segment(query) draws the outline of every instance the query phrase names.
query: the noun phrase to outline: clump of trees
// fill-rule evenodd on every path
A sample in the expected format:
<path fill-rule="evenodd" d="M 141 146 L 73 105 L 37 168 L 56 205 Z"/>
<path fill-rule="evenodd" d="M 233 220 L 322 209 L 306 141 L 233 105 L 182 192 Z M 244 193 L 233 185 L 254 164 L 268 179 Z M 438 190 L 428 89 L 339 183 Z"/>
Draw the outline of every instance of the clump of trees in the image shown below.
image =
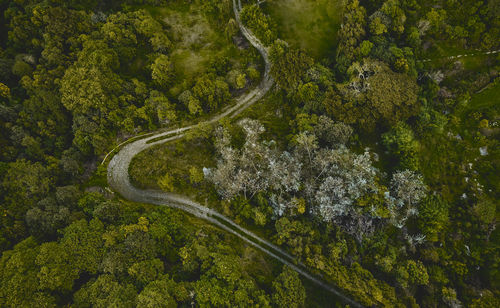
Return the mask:
<path fill-rule="evenodd" d="M 265 276 L 269 278 L 264 284 L 254 276 L 254 268 L 266 263 L 263 259 L 253 257 L 242 259 L 235 248 L 235 239 L 206 226 L 195 226 L 189 223 L 186 216 L 179 212 L 165 208 L 150 210 L 108 199 L 99 193 L 89 193 L 75 200 L 82 213 L 72 218 L 72 222 L 58 228 L 60 236 L 46 241 L 34 236 L 22 240 L 11 249 L 3 252 L 0 261 L 0 306 L 30 306 L 34 303 L 47 306 L 61 304 L 83 306 L 118 306 L 122 307 L 151 306 L 167 306 L 171 307 L 195 304 L 201 306 L 256 306 L 277 306 L 285 304 L 298 307 L 304 305 L 306 293 L 297 273 L 286 267 L 274 278 L 270 270 L 259 270 L 259 277 Z M 64 202 L 65 192 L 57 192 L 58 202 Z"/>
<path fill-rule="evenodd" d="M 138 79 L 126 80 L 120 75 L 120 71 L 129 69 L 131 64 L 137 57 L 137 44 L 144 45 L 141 49 L 148 50 L 155 59 L 150 67 L 151 78 L 159 88 L 164 88 L 169 84 L 172 75 L 170 62 L 166 53 L 170 46 L 170 42 L 161 25 L 143 10 L 125 14 L 121 13 L 110 16 L 97 32 L 81 38 L 83 47 L 78 56 L 78 60 L 65 73 L 61 81 L 62 104 L 74 114 L 73 125 L 75 137 L 74 142 L 82 152 L 87 153 L 91 152 L 102 153 L 107 148 L 108 136 L 112 131 L 123 130 L 131 132 L 139 126 L 149 128 L 163 121 L 175 119 L 174 106 L 158 91 L 148 90 L 146 84 Z"/>
<path fill-rule="evenodd" d="M 354 124 L 358 127 L 367 131 L 372 131 L 378 125 L 394 125 L 418 114 L 419 110 L 419 105 L 417 97 L 418 91 L 416 79 L 403 73 L 395 73 L 384 63 L 366 58 L 362 63 L 354 62 L 347 71 L 349 81 L 331 88 L 324 99 L 323 103 L 328 114 L 348 124 Z"/>
<path fill-rule="evenodd" d="M 245 135 L 243 146 L 238 148 L 231 144 L 231 137 L 227 129 L 220 127 L 216 130 L 216 147 L 219 157 L 217 168 L 204 170 L 206 178 L 215 185 L 219 194 L 225 199 L 231 200 L 241 195 L 248 200 L 260 194 L 266 194 L 275 217 L 302 215 L 307 212 L 323 221 L 336 224 L 360 240 L 373 232 L 377 221 L 386 218 L 398 228 L 402 228 L 410 216 L 418 215 L 418 206 L 426 194 L 426 188 L 421 176 L 409 170 L 395 172 L 392 177 L 389 190 L 385 190 L 380 181 L 380 172 L 373 166 L 370 153 L 357 154 L 345 147 L 353 130 L 341 122 L 337 123 L 322 115 L 311 132 L 307 131 L 300 132 L 294 136 L 290 151 L 280 151 L 274 141 L 261 140 L 260 136 L 266 129 L 256 120 L 244 119 L 237 123 Z"/>
<path fill-rule="evenodd" d="M 258 5 L 247 5 L 243 7 L 240 13 L 241 20 L 244 24 L 248 26 L 261 42 L 265 45 L 269 45 L 273 43 L 277 38 L 277 31 L 276 26 L 274 22 L 269 16 L 264 14 Z"/>

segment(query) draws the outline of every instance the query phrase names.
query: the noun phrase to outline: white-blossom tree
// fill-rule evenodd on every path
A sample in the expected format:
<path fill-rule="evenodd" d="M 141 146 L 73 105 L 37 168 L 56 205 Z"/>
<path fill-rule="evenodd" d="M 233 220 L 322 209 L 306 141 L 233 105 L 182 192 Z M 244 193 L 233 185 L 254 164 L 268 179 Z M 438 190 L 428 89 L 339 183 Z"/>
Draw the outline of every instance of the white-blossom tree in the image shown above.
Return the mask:
<path fill-rule="evenodd" d="M 393 174 L 390 184 L 390 192 L 386 192 L 385 195 L 386 203 L 391 215 L 390 220 L 392 224 L 401 229 L 405 224 L 406 220 L 411 217 L 418 214 L 418 210 L 417 206 L 422 199 L 426 196 L 427 188 L 423 181 L 422 175 L 410 170 L 405 170 L 403 171 L 398 171 Z"/>
<path fill-rule="evenodd" d="M 214 183 L 220 195 L 225 199 L 231 199 L 240 194 L 250 199 L 258 192 L 265 192 L 276 216 L 303 214 L 308 207 L 309 213 L 328 223 L 334 223 L 360 240 L 366 235 L 373 232 L 377 219 L 381 219 L 372 207 L 359 206 L 359 200 L 377 195 L 379 189 L 378 180 L 378 170 L 372 165 L 371 154 L 367 151 L 358 155 L 344 146 L 353 130 L 348 126 L 334 122 L 330 119 L 320 118 L 319 123 L 312 132 L 304 131 L 295 136 L 291 151 L 277 151 L 275 141 L 261 141 L 261 136 L 265 129 L 257 120 L 242 119 L 238 124 L 243 130 L 246 139 L 241 149 L 236 149 L 231 146 L 231 139 L 227 130 L 219 127 L 216 131 L 216 146 L 219 156 L 217 167 L 213 170 L 205 169 L 205 175 L 208 180 Z M 401 229 L 409 217 L 418 213 L 417 206 L 426 193 L 426 188 L 421 176 L 409 170 L 394 172 L 390 185 L 390 191 L 385 193 L 386 206 L 390 214 L 390 222 Z M 419 236 L 413 236 L 411 241 L 416 243 L 422 240 Z"/>

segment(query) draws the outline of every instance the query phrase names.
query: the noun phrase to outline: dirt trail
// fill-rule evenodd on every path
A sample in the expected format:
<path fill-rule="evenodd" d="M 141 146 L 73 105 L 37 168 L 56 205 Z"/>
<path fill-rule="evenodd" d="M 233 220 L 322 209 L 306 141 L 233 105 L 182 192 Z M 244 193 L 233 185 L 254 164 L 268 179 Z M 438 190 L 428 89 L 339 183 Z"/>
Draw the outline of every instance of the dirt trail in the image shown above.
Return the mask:
<path fill-rule="evenodd" d="M 287 265 L 306 278 L 334 294 L 344 302 L 354 307 L 363 307 L 325 282 L 319 277 L 310 273 L 306 267 L 285 251 L 266 240 L 245 229 L 221 214 L 183 196 L 156 190 L 144 190 L 136 188 L 131 184 L 129 176 L 129 166 L 134 156 L 150 147 L 182 138 L 186 132 L 197 125 L 192 125 L 159 133 L 146 134 L 147 137 L 126 144 L 111 160 L 108 166 L 107 180 L 110 187 L 126 199 L 137 202 L 177 208 L 203 219 L 236 236 L 270 256 Z M 231 107 L 207 122 L 214 123 L 225 117 L 232 118 L 262 98 L 271 88 L 274 82 L 269 74 L 271 65 L 266 47 L 240 22 L 239 13 L 241 9 L 241 1 L 233 0 L 234 15 L 243 35 L 261 54 L 265 63 L 264 77 L 258 87 L 236 99 L 236 103 Z M 107 156 L 122 146 L 120 145 L 105 156 L 105 162 Z"/>

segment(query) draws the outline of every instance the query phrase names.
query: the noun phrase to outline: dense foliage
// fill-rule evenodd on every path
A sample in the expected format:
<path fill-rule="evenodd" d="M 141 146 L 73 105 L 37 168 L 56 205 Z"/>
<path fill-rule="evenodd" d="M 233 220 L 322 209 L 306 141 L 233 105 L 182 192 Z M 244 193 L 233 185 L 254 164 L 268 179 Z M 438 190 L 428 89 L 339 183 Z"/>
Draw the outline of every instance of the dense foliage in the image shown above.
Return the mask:
<path fill-rule="evenodd" d="M 280 8 L 311 0 L 244 0 L 240 18 L 268 48 L 275 87 L 232 125 L 227 119 L 213 125 L 201 124 L 189 132 L 185 139 L 151 149 L 135 157 L 130 172 L 134 184 L 185 195 L 213 208 L 285 249 L 312 271 L 363 305 L 395 307 L 500 307 L 499 205 L 500 195 L 499 60 L 500 38 L 500 4 L 496 1 L 343 0 L 342 15 L 335 48 L 319 60 L 292 43 L 280 39 L 283 26 L 267 14 L 278 1 Z M 294 270 L 273 262 L 234 237 L 178 211 L 124 201 L 107 187 L 106 164 L 99 165 L 105 153 L 128 137 L 159 129 L 179 127 L 205 120 L 230 105 L 235 97 L 257 85 L 264 67 L 258 52 L 244 40 L 233 14 L 233 0 L 126 0 L 120 1 L 0 0 L 0 307 L 50 306 L 105 307 L 241 306 L 290 307 L 341 305 L 315 293 Z"/>

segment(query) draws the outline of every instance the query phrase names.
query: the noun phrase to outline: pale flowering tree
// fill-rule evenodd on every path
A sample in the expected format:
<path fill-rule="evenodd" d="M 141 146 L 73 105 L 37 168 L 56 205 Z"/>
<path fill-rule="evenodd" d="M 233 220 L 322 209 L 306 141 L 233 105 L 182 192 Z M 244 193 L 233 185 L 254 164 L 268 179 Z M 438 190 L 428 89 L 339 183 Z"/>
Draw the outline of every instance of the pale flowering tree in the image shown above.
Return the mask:
<path fill-rule="evenodd" d="M 239 122 L 239 123 L 246 135 L 246 141 L 242 149 L 234 149 L 231 145 L 231 139 L 229 133 L 221 127 L 216 129 L 216 139 L 215 146 L 220 156 L 216 170 L 205 169 L 205 175 L 207 179 L 214 183 L 217 188 L 219 194 L 225 199 L 231 199 L 237 195 L 242 194 L 246 197 L 250 198 L 257 192 L 266 190 L 269 186 L 267 176 L 267 162 L 272 152 L 268 146 L 258 141 L 259 137 L 264 131 L 264 127 L 258 122 L 254 120 L 245 119 Z"/>
<path fill-rule="evenodd" d="M 216 129 L 216 147 L 219 157 L 217 167 L 213 170 L 203 169 L 207 180 L 213 182 L 222 198 L 230 200 L 240 194 L 251 199 L 257 192 L 266 192 L 275 216 L 304 214 L 307 206 L 311 214 L 328 223 L 334 223 L 360 240 L 365 236 L 373 232 L 377 221 L 382 220 L 373 205 L 365 207 L 359 205 L 360 200 L 378 193 L 378 171 L 372 164 L 371 154 L 367 151 L 361 154 L 354 153 L 343 144 L 348 141 L 352 129 L 344 124 L 335 123 L 329 119 L 321 118 L 313 133 L 305 131 L 295 137 L 291 151 L 277 151 L 275 141 L 264 141 L 260 138 L 265 129 L 257 120 L 242 119 L 238 124 L 243 130 L 246 137 L 245 142 L 241 149 L 236 149 L 231 146 L 231 140 L 227 131 L 221 128 Z M 421 176 L 409 170 L 396 172 L 393 176 L 390 185 L 390 191 L 385 193 L 386 205 L 390 213 L 390 222 L 402 229 L 408 217 L 418 214 L 417 205 L 427 192 Z M 420 243 L 423 239 L 419 236 L 412 236 L 411 243 Z M 319 142 L 327 146 L 320 147 Z"/>
<path fill-rule="evenodd" d="M 320 116 L 318 119 L 318 123 L 314 129 L 314 133 L 317 137 L 319 141 L 326 145 L 330 147 L 335 147 L 347 144 L 352 135 L 353 131 L 352 127 L 341 122 L 335 122 L 326 116 Z"/>
<path fill-rule="evenodd" d="M 426 196 L 427 188 L 423 181 L 423 179 L 421 175 L 409 170 L 405 170 L 403 171 L 398 171 L 393 174 L 390 184 L 391 187 L 390 192 L 386 192 L 385 195 L 387 206 L 390 212 L 390 220 L 392 224 L 399 228 L 404 226 L 407 219 L 418 214 L 418 210 L 417 206 L 424 197 Z"/>

